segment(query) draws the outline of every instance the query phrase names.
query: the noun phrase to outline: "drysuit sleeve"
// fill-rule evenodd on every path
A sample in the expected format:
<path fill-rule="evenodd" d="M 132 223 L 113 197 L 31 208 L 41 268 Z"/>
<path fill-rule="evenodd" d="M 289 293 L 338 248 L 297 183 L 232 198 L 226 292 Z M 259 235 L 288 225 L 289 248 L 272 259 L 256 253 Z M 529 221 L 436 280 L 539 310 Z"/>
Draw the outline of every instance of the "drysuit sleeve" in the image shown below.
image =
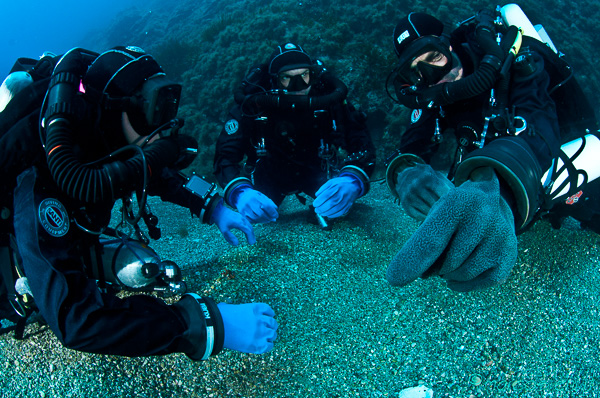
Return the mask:
<path fill-rule="evenodd" d="M 184 187 L 187 180 L 179 171 L 171 168 L 163 168 L 160 174 L 160 178 L 153 179 L 148 188 L 148 194 L 155 196 L 159 196 L 162 200 L 170 202 L 186 208 L 190 209 L 192 215 L 199 217 L 203 223 L 210 223 L 211 218 L 213 211 L 221 199 L 220 195 L 215 191 L 205 198 L 194 194 Z"/>
<path fill-rule="evenodd" d="M 550 167 L 552 159 L 557 156 L 560 149 L 560 133 L 555 105 L 548 92 L 549 77 L 543 66 L 543 59 L 537 53 L 531 53 L 536 66 L 535 71 L 524 76 L 517 74 L 513 77 L 509 100 L 509 105 L 514 111 L 516 117 L 525 120 L 524 129 L 517 135 L 510 135 L 496 139 L 483 147 L 468 154 L 457 169 L 454 182 L 457 186 L 469 179 L 471 173 L 478 168 L 486 166 L 493 167 L 500 178 L 503 194 L 515 216 L 517 230 L 522 230 L 533 218 L 539 206 L 540 191 L 542 187 L 540 180 L 544 171 Z"/>

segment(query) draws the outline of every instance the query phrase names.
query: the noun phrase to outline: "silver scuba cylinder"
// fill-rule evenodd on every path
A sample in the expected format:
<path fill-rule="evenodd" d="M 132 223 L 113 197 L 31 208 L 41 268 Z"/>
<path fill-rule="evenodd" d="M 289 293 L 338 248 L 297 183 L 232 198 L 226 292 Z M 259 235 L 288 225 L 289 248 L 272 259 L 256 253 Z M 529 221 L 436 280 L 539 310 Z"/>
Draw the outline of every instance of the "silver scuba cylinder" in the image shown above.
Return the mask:
<path fill-rule="evenodd" d="M 186 289 L 185 283 L 181 279 L 181 272 L 178 266 L 173 262 L 168 260 L 162 261 L 154 250 L 142 242 L 128 238 L 118 238 L 110 240 L 101 240 L 102 248 L 102 264 L 98 267 L 93 267 L 93 277 L 101 281 L 111 282 L 126 290 L 145 291 L 166 291 L 177 294 L 184 293 Z"/>
<path fill-rule="evenodd" d="M 596 135 L 588 134 L 580 138 L 576 139 L 561 146 L 561 150 L 564 155 L 553 160 L 553 164 L 542 177 L 542 183 L 553 202 L 563 199 L 567 195 L 576 196 L 578 190 L 583 184 L 588 183 L 600 177 L 600 162 L 598 159 L 600 152 L 600 140 Z"/>
<path fill-rule="evenodd" d="M 0 86 L 0 112 L 2 112 L 6 106 L 15 95 L 24 88 L 28 86 L 33 83 L 33 79 L 29 73 L 22 71 L 15 71 L 17 72 L 10 73 L 5 79 Z"/>
<path fill-rule="evenodd" d="M 500 11 L 504 24 L 508 26 L 515 26 L 522 29 L 524 35 L 534 38 L 546 44 L 556 53 L 558 53 L 558 51 L 545 29 L 541 24 L 533 25 L 518 4 L 507 4 L 500 8 Z"/>

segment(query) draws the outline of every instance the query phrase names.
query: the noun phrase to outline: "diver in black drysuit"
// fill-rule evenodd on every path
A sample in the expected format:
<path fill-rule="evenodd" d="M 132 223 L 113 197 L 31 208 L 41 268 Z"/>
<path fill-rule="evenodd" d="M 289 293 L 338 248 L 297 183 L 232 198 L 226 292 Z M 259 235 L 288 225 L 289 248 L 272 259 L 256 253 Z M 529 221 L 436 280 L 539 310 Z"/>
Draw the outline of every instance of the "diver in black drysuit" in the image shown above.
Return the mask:
<path fill-rule="evenodd" d="M 547 214 L 552 205 L 560 216 L 584 214 L 582 225 L 589 226 L 598 231 L 598 182 L 589 184 L 580 191 L 573 190 L 558 203 L 551 203 L 541 182 L 543 173 L 554 164 L 564 143 L 555 102 L 551 96 L 552 88 L 541 51 L 551 51 L 543 44 L 521 36 L 515 27 L 502 28 L 502 42 L 497 42 L 496 15 L 483 10 L 469 23 L 461 25 L 447 37 L 443 35 L 443 23 L 432 16 L 422 13 L 412 13 L 401 20 L 394 30 L 394 47 L 400 63 L 387 80 L 394 83 L 398 102 L 412 109 L 411 122 L 402 137 L 398 156 L 390 164 L 387 175 L 388 185 L 408 214 L 424 223 L 394 258 L 388 270 L 388 280 L 395 285 L 404 285 L 419 277 L 438 275 L 446 279 L 450 288 L 457 290 L 481 289 L 505 281 L 516 260 L 516 232 L 522 231 L 536 219 Z M 591 111 L 587 128 L 598 128 Z M 587 132 L 582 127 L 578 133 L 582 136 Z"/>
<path fill-rule="evenodd" d="M 235 93 L 236 106 L 230 111 L 229 118 L 217 141 L 214 163 L 214 173 L 219 183 L 225 189 L 224 200 L 254 222 L 269 222 L 277 218 L 277 208 L 287 195 L 302 193 L 314 198 L 315 211 L 324 216 L 333 218 L 345 215 L 357 198 L 366 194 L 369 189 L 369 178 L 375 167 L 375 150 L 365 122 L 365 116 L 346 101 L 347 86 L 321 65 L 311 59 L 301 47 L 292 43 L 287 43 L 277 47 L 267 63 L 252 68 Z M 285 82 L 286 74 L 294 71 L 302 73 Z"/>
<path fill-rule="evenodd" d="M 252 353 L 261 353 L 272 349 L 277 327 L 272 308 L 262 303 L 232 305 L 215 303 L 212 299 L 189 292 L 172 305 L 152 296 L 140 294 L 119 299 L 107 285 L 115 275 L 102 274 L 110 268 L 101 266 L 103 249 L 98 236 L 106 231 L 114 202 L 135 190 L 142 210 L 146 194 L 157 195 L 164 200 L 186 207 L 204 223 L 215 223 L 231 244 L 239 244 L 231 229 L 240 229 L 251 244 L 255 242 L 251 225 L 240 215 L 224 206 L 213 186 L 206 184 L 203 192 L 185 187 L 192 180 L 178 171 L 190 164 L 197 147 L 195 140 L 176 131 L 180 125 L 176 117 L 181 86 L 170 82 L 154 59 L 136 47 L 120 47 L 99 54 L 75 48 L 61 57 L 53 71 L 41 111 L 36 109 L 22 122 L 4 136 L 27 136 L 35 154 L 13 184 L 14 212 L 2 226 L 3 254 L 10 250 L 10 261 L 16 260 L 28 283 L 28 291 L 41 315 L 61 342 L 67 347 L 88 352 L 135 357 L 183 352 L 195 360 L 206 359 L 226 348 Z M 10 283 L 6 291 L 11 299 L 24 293 L 11 291 Z M 148 212 L 140 212 L 133 226 Z M 4 190 L 3 197 L 9 197 L 11 192 Z M 3 112 L 10 112 L 10 103 Z M 43 127 L 38 135 L 40 121 Z M 19 103 L 18 95 L 12 100 Z"/>

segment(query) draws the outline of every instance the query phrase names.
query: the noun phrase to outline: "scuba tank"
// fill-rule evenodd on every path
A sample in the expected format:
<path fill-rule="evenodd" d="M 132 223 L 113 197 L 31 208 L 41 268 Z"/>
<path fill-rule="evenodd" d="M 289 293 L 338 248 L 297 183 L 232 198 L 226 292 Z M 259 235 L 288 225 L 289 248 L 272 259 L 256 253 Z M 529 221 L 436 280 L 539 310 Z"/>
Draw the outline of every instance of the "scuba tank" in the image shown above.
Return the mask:
<path fill-rule="evenodd" d="M 2 112 L 13 97 L 24 88 L 28 86 L 33 83 L 33 79 L 29 73 L 24 71 L 16 71 L 9 74 L 2 83 L 0 87 L 0 112 Z"/>
<path fill-rule="evenodd" d="M 542 183 L 550 200 L 556 202 L 563 200 L 567 197 L 571 197 L 576 194 L 584 185 L 600 177 L 600 166 L 598 160 L 598 155 L 600 152 L 600 140 L 596 135 L 588 134 L 583 137 L 574 140 L 565 144 L 561 148 L 561 154 L 553 160 L 552 166 L 546 172 L 542 178 Z"/>
<path fill-rule="evenodd" d="M 600 176 L 600 166 L 597 160 L 597 155 L 600 151 L 600 141 L 598 136 L 589 132 L 596 124 L 594 112 L 577 82 L 572 76 L 572 70 L 562 58 L 563 54 L 559 52 L 542 25 L 533 25 L 520 7 L 516 4 L 507 4 L 500 9 L 503 22 L 508 26 L 513 25 L 518 27 L 522 30 L 524 35 L 543 43 L 551 50 L 543 54 L 544 47 L 535 48 L 546 60 L 546 68 L 554 82 L 551 82 L 551 95 L 557 106 L 557 113 L 564 141 L 569 141 L 561 146 L 559 156 L 553 160 L 551 167 L 544 174 L 541 181 L 547 195 L 546 201 L 553 203 L 576 196 L 582 187 Z M 556 60 L 556 65 L 548 61 Z M 581 134 L 583 130 L 587 131 L 586 135 Z"/>
<path fill-rule="evenodd" d="M 175 294 L 183 294 L 187 290 L 186 283 L 182 281 L 180 268 L 173 262 L 168 260 L 163 261 L 154 250 L 142 242 L 129 238 L 123 237 L 121 238 L 101 240 L 101 264 L 94 264 L 92 271 L 93 277 L 102 282 L 107 282 L 124 290 L 137 291 L 157 291 Z"/>
<path fill-rule="evenodd" d="M 537 52 L 544 60 L 544 68 L 550 77 L 549 94 L 555 103 L 563 144 L 584 135 L 586 130 L 594 131 L 598 129 L 595 111 L 574 75 L 573 71 L 564 54 L 557 49 L 541 24 L 533 25 L 518 5 L 514 4 L 509 4 L 499 9 L 503 22 L 506 26 L 517 26 L 523 31 L 523 40 L 522 47 Z M 527 50 L 522 54 L 518 54 L 518 61 L 526 61 L 527 56 Z M 527 62 L 525 62 L 520 66 L 526 66 Z"/>
<path fill-rule="evenodd" d="M 503 20 L 506 25 L 510 26 L 512 25 L 521 28 L 525 36 L 532 37 L 541 42 L 545 42 L 540 35 L 537 28 L 533 25 L 525 14 L 520 7 L 516 4 L 508 4 L 500 8 L 500 12 Z M 541 24 L 536 26 L 541 27 Z"/>
<path fill-rule="evenodd" d="M 544 28 L 541 24 L 533 25 L 529 20 L 527 16 L 517 4 L 507 4 L 500 9 L 501 16 L 505 24 L 509 26 L 511 25 L 520 27 L 524 35 L 531 37 L 539 41 L 544 43 L 551 48 L 554 52 L 558 54 L 558 51 Z"/>

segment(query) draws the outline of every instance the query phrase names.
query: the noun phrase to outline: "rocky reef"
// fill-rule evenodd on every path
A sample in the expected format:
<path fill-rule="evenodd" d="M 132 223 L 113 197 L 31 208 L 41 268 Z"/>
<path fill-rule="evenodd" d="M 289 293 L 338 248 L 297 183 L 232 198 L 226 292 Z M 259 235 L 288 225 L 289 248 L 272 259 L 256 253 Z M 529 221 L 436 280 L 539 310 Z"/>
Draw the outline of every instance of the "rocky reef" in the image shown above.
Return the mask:
<path fill-rule="evenodd" d="M 395 57 L 392 50 L 391 34 L 397 20 L 411 11 L 429 12 L 444 21 L 449 31 L 483 7 L 481 2 L 436 0 L 394 2 L 387 0 L 330 2 L 322 0 L 290 1 L 245 0 L 222 2 L 215 0 L 180 0 L 176 1 L 150 1 L 142 8 L 132 8 L 122 13 L 106 31 L 91 40 L 100 50 L 117 45 L 130 44 L 140 46 L 155 56 L 169 75 L 185 85 L 180 115 L 186 119 L 186 131 L 197 137 L 201 147 L 200 155 L 192 167 L 201 174 L 210 175 L 215 140 L 233 102 L 232 90 L 253 63 L 265 61 L 275 46 L 286 41 L 298 42 L 315 58 L 319 59 L 347 83 L 350 89 L 349 99 L 367 113 L 381 164 L 385 158 L 396 146 L 408 121 L 408 109 L 393 103 L 386 93 L 385 82 L 394 65 Z M 594 37 L 598 37 L 599 8 L 590 0 L 584 0 L 576 3 L 559 0 L 540 1 L 526 0 L 518 3 L 534 24 L 541 23 L 572 66 L 586 94 L 594 104 L 598 104 L 600 88 L 599 77 L 590 55 Z"/>

